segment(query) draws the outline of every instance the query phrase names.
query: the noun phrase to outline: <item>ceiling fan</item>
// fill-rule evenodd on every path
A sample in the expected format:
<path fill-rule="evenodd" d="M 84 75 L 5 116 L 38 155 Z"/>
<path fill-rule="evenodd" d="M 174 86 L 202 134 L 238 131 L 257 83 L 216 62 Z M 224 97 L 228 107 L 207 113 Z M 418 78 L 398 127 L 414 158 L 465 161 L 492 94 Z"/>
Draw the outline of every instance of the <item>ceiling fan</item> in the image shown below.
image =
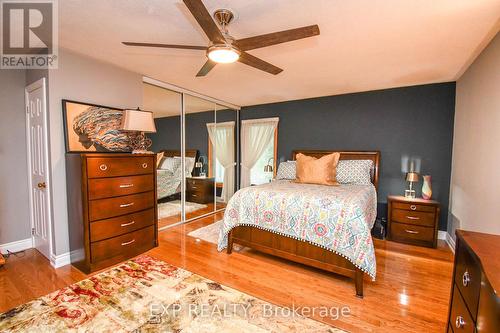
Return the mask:
<path fill-rule="evenodd" d="M 214 17 L 220 25 L 221 30 L 217 25 L 212 18 L 201 0 L 182 0 L 210 40 L 210 46 L 204 46 L 180 45 L 149 43 L 127 42 L 121 42 L 128 46 L 137 46 L 201 50 L 205 50 L 208 59 L 196 76 L 199 77 L 207 75 L 214 66 L 218 63 L 229 63 L 237 61 L 260 70 L 276 75 L 283 71 L 281 68 L 277 67 L 246 52 L 246 51 L 319 35 L 319 29 L 318 25 L 314 25 L 272 33 L 247 38 L 236 40 L 229 33 L 227 27 L 234 17 L 233 13 L 229 10 L 225 9 L 219 9 L 214 12 Z"/>

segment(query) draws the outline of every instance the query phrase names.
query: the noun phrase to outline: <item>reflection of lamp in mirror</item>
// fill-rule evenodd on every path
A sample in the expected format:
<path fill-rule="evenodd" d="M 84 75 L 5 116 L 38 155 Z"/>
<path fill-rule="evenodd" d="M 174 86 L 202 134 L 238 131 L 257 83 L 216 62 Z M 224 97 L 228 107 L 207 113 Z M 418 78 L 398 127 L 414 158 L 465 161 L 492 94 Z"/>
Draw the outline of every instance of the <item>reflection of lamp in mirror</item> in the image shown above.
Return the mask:
<path fill-rule="evenodd" d="M 195 167 L 199 169 L 198 175 L 200 176 L 198 177 L 206 177 L 206 174 L 203 169 L 205 162 L 205 158 L 203 155 L 199 157 L 197 162 L 195 163 Z"/>
<path fill-rule="evenodd" d="M 273 172 L 273 165 L 271 163 L 272 159 L 273 161 L 274 159 L 272 156 L 268 161 L 264 168 L 264 172 Z"/>
<path fill-rule="evenodd" d="M 132 153 L 154 153 L 148 150 L 152 144 L 152 140 L 145 136 L 145 133 L 155 133 L 156 129 L 154 121 L 153 113 L 148 111 L 143 111 L 138 108 L 135 110 L 124 110 L 122 119 L 121 130 L 125 131 L 136 132 L 140 133 L 133 139 L 131 139 L 131 145 L 133 149 Z"/>
<path fill-rule="evenodd" d="M 406 191 L 405 189 L 405 198 L 415 198 L 415 190 L 413 190 L 413 186 L 411 185 L 415 182 L 418 182 L 418 177 L 419 179 L 418 173 L 414 172 L 408 172 L 406 175 L 406 181 L 409 182 L 409 187 Z"/>

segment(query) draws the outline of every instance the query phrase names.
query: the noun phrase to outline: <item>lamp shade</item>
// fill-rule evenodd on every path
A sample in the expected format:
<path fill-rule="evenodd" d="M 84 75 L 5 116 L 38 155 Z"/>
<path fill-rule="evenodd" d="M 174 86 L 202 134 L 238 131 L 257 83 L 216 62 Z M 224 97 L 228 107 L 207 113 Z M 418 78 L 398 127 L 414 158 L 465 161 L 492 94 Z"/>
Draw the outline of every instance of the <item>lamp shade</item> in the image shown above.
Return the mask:
<path fill-rule="evenodd" d="M 414 172 L 408 172 L 406 176 L 406 181 L 411 182 L 418 182 L 418 177 L 419 179 L 418 173 Z"/>
<path fill-rule="evenodd" d="M 138 110 L 123 110 L 123 116 L 122 120 L 121 129 L 125 131 L 136 131 L 141 132 L 152 133 L 156 132 L 156 129 L 154 121 L 153 113 L 149 111 L 144 111 L 138 109 Z"/>

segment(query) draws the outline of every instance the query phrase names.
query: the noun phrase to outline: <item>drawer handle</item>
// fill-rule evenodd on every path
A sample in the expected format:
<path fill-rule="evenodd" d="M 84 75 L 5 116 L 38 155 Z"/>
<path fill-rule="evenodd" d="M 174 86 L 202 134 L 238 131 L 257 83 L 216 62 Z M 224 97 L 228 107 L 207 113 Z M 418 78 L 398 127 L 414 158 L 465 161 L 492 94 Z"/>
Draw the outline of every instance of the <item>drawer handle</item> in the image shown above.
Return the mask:
<path fill-rule="evenodd" d="M 197 187 L 195 186 L 191 186 L 192 189 L 197 189 Z"/>
<path fill-rule="evenodd" d="M 471 280 L 470 275 L 468 271 L 465 271 L 463 274 L 462 278 L 462 282 L 464 287 L 467 287 Z"/>
<path fill-rule="evenodd" d="M 120 244 L 123 246 L 129 245 L 135 242 L 135 239 L 131 239 L 133 240 L 126 242 Z"/>
<path fill-rule="evenodd" d="M 134 184 L 122 184 L 118 186 L 121 188 L 129 188 L 134 186 Z"/>
<path fill-rule="evenodd" d="M 411 234 L 417 234 L 420 232 L 406 229 L 405 232 Z"/>
<path fill-rule="evenodd" d="M 129 226 L 135 224 L 135 221 L 132 221 L 128 223 L 121 224 L 121 227 L 124 227 Z"/>
<path fill-rule="evenodd" d="M 417 206 L 416 208 L 416 205 L 411 205 L 410 208 L 412 210 L 416 210 Z"/>
<path fill-rule="evenodd" d="M 466 323 L 462 316 L 457 316 L 456 319 L 455 324 L 456 328 L 460 328 L 464 327 Z"/>
<path fill-rule="evenodd" d="M 132 203 L 122 204 L 118 207 L 123 208 L 129 207 L 134 205 L 134 202 L 130 202 Z"/>
<path fill-rule="evenodd" d="M 143 163 L 142 166 L 142 168 L 146 169 L 148 166 L 148 164 L 147 163 Z"/>
<path fill-rule="evenodd" d="M 190 194 L 194 197 L 197 197 L 197 195 L 195 194 Z"/>
<path fill-rule="evenodd" d="M 105 171 L 109 168 L 108 167 L 106 164 L 101 164 L 99 167 L 100 170 Z"/>
<path fill-rule="evenodd" d="M 407 219 L 412 220 L 419 220 L 420 218 L 419 217 L 407 216 L 406 217 Z"/>

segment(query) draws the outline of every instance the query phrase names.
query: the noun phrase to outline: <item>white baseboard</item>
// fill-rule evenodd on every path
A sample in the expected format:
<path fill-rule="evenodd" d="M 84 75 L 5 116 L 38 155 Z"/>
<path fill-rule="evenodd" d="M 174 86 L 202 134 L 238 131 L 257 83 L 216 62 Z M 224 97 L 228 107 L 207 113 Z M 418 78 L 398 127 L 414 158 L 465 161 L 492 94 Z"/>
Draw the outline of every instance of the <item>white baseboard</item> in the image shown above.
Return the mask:
<path fill-rule="evenodd" d="M 50 260 L 51 264 L 54 268 L 58 268 L 63 266 L 68 265 L 71 263 L 70 254 L 70 252 L 68 252 L 58 255 L 51 254 L 51 258 Z"/>
<path fill-rule="evenodd" d="M 439 230 L 438 233 L 438 239 L 445 240 L 448 245 L 453 253 L 455 252 L 455 242 L 454 240 L 448 232 Z"/>
<path fill-rule="evenodd" d="M 29 249 L 33 247 L 32 239 L 31 237 L 26 239 L 3 244 L 0 244 L 0 252 L 4 254 L 6 254 L 8 250 L 9 251 L 13 253 Z"/>

